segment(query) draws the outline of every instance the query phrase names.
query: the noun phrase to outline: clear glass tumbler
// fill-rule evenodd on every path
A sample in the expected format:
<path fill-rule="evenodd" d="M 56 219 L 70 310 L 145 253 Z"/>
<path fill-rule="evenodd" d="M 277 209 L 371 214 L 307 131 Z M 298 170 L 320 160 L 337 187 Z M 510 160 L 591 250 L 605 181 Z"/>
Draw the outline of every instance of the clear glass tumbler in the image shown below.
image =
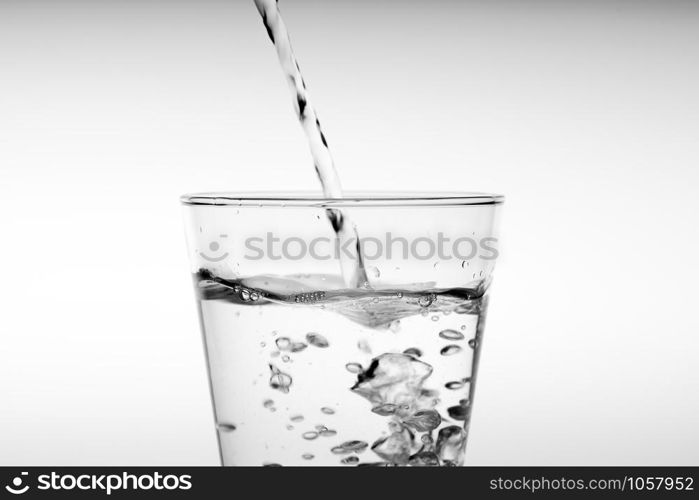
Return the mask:
<path fill-rule="evenodd" d="M 344 465 L 448 466 L 463 465 L 487 304 L 487 293 L 498 253 L 497 221 L 503 197 L 476 193 L 436 194 L 349 194 L 340 200 L 295 193 L 214 193 L 183 196 L 189 252 L 205 346 L 222 464 L 235 466 Z M 361 277 L 358 283 L 348 276 Z"/>

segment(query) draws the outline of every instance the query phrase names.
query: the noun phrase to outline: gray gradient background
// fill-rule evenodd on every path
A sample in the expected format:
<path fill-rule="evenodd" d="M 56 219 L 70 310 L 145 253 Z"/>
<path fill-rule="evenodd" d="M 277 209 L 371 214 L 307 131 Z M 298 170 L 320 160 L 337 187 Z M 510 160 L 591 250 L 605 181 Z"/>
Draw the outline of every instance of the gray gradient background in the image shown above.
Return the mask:
<path fill-rule="evenodd" d="M 493 290 L 468 456 L 469 464 L 699 464 L 699 320 L 697 315 L 699 179 L 699 3 L 687 1 L 337 1 L 281 0 L 281 5 L 346 189 L 492 190 L 508 195 L 503 221 L 503 256 Z M 72 1 L 0 0 L 0 321 L 0 464 L 215 464 L 217 454 L 202 351 L 186 259 L 178 194 L 189 191 L 235 189 L 314 189 L 318 185 L 272 49 L 251 1 Z"/>

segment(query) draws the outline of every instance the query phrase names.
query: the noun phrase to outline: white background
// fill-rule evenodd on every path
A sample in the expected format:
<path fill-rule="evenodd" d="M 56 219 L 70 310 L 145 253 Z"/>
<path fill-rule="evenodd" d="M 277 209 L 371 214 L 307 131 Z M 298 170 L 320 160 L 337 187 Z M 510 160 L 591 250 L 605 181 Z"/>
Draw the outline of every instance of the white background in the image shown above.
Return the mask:
<path fill-rule="evenodd" d="M 699 147 L 699 5 L 688 1 L 495 2 L 418 1 L 392 2 L 283 0 L 281 4 L 303 70 L 346 188 L 357 190 L 471 190 L 500 192 L 507 196 L 502 229 L 502 258 L 495 278 L 468 454 L 470 464 L 699 464 L 699 321 L 697 316 Z M 206 190 L 317 189 L 312 166 L 272 50 L 251 1 L 0 1 L 0 464 L 216 464 L 217 449 L 178 203 L 180 193 Z"/>

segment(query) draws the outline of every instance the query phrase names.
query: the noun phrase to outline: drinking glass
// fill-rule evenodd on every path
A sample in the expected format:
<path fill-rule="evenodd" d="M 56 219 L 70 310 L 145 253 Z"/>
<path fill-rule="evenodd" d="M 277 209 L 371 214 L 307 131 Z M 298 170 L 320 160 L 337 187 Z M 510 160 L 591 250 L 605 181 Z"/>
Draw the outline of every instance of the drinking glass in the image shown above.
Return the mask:
<path fill-rule="evenodd" d="M 347 193 L 343 199 L 330 199 L 303 193 L 204 193 L 183 196 L 188 248 L 205 349 L 221 459 L 226 466 L 358 466 L 463 466 L 470 423 L 490 285 L 498 253 L 497 224 L 503 196 L 477 193 Z"/>

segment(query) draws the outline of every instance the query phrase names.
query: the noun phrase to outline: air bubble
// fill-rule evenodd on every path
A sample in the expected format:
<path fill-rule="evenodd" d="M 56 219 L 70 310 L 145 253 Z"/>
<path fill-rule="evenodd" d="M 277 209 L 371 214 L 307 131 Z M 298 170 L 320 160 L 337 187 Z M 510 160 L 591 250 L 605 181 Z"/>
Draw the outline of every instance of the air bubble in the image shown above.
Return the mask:
<path fill-rule="evenodd" d="M 424 308 L 428 307 L 434 302 L 435 296 L 434 294 L 427 294 L 429 295 L 425 295 L 421 296 L 418 300 L 418 304 L 422 307 Z"/>
<path fill-rule="evenodd" d="M 446 329 L 439 332 L 439 336 L 444 339 L 454 341 L 463 340 L 465 336 L 461 333 L 452 329 Z"/>
<path fill-rule="evenodd" d="M 449 356 L 454 355 L 458 353 L 462 350 L 460 346 L 453 344 L 445 347 L 441 349 L 440 354 L 444 356 Z"/>
<path fill-rule="evenodd" d="M 314 332 L 310 332 L 306 335 L 306 339 L 308 343 L 316 347 L 323 348 L 328 348 L 329 344 L 326 338 L 319 334 Z"/>
<path fill-rule="evenodd" d="M 275 365 L 270 364 L 269 366 L 272 374 L 271 375 L 269 383 L 272 388 L 280 391 L 284 393 L 288 393 L 289 389 L 292 384 L 292 378 L 288 374 L 284 373 L 274 366 Z"/>
<path fill-rule="evenodd" d="M 459 405 L 453 406 L 448 408 L 447 410 L 449 417 L 455 420 L 464 421 L 467 419 L 469 410 L 469 405 L 467 400 L 462 400 Z"/>
<path fill-rule="evenodd" d="M 368 443 L 363 441 L 353 440 L 351 441 L 347 441 L 335 447 L 331 448 L 331 452 L 335 454 L 360 453 L 368 448 Z"/>
<path fill-rule="evenodd" d="M 289 350 L 293 353 L 300 352 L 306 349 L 308 345 L 302 342 L 294 342 L 290 344 Z"/>
<path fill-rule="evenodd" d="M 363 366 L 358 363 L 348 363 L 344 366 L 349 372 L 355 374 L 359 374 L 363 372 Z"/>
<path fill-rule="evenodd" d="M 275 342 L 278 349 L 284 351 L 289 349 L 291 345 L 291 340 L 287 337 L 279 337 Z"/>
<path fill-rule="evenodd" d="M 403 351 L 403 355 L 404 354 L 416 357 L 420 357 L 424 354 L 423 353 L 420 349 L 413 347 L 412 347 Z"/>

